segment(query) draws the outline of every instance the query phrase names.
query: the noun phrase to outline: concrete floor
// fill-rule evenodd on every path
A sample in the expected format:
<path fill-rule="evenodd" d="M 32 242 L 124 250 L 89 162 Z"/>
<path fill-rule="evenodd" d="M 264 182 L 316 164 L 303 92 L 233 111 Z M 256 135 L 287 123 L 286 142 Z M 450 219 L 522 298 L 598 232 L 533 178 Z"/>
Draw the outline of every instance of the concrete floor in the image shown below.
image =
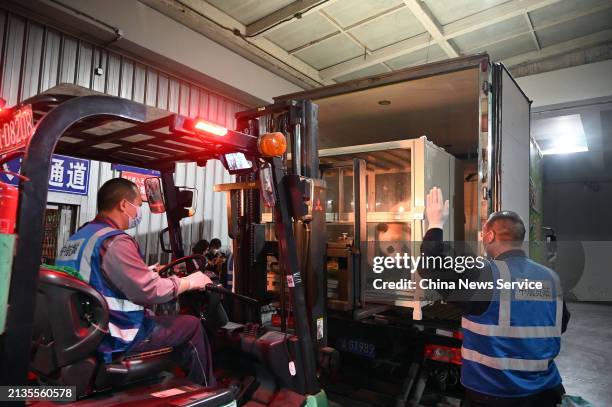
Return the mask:
<path fill-rule="evenodd" d="M 587 303 L 569 303 L 568 307 L 571 313 L 571 317 L 567 331 L 562 335 L 561 354 L 555 359 L 560 371 L 567 394 L 580 396 L 589 401 L 596 407 L 603 407 L 612 406 L 612 305 Z"/>

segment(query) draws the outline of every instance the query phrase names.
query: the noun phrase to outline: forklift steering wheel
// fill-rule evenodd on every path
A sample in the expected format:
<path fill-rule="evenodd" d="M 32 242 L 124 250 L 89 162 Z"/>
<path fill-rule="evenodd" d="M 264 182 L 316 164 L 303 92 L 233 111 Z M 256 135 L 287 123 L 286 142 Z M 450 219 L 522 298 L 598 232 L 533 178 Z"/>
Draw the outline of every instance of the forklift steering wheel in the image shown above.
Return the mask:
<path fill-rule="evenodd" d="M 180 272 L 177 272 L 173 269 L 176 265 L 188 262 L 194 260 L 201 260 L 206 265 L 206 259 L 203 255 L 197 254 L 179 258 L 163 266 L 158 272 L 159 276 L 165 278 L 174 275 L 180 277 L 184 277 L 191 273 L 186 269 Z M 200 270 L 203 272 L 205 270 Z"/>

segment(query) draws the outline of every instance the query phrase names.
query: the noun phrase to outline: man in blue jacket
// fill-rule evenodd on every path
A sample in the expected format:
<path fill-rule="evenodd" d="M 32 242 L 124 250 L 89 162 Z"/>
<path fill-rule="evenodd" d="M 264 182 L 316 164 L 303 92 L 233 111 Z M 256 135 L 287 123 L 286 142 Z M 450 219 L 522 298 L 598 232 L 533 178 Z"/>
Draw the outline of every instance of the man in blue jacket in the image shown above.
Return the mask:
<path fill-rule="evenodd" d="M 465 406 L 505 406 L 552 407 L 560 403 L 564 391 L 560 375 L 553 359 L 559 354 L 561 333 L 565 331 L 569 318 L 569 313 L 562 299 L 562 289 L 556 272 L 529 259 L 521 248 L 526 232 L 524 223 L 516 213 L 509 211 L 499 211 L 490 215 L 482 230 L 482 242 L 488 258 L 482 269 L 474 268 L 458 273 L 453 270 L 419 270 L 421 278 L 438 278 L 448 281 L 464 280 L 493 282 L 494 289 L 487 295 L 478 290 L 460 292 L 451 290 L 439 291 L 445 299 L 459 306 L 463 314 L 462 323 L 463 333 L 461 381 L 466 389 Z M 441 190 L 434 187 L 426 197 L 426 216 L 429 228 L 423 239 L 422 252 L 424 256 L 446 256 L 442 230 L 448 215 L 448 201 L 444 201 Z M 533 290 L 520 288 L 499 288 L 498 282 L 511 283 L 525 280 L 541 283 L 542 289 Z"/>
<path fill-rule="evenodd" d="M 186 291 L 203 289 L 212 281 L 200 271 L 183 278 L 174 276 L 162 278 L 144 263 L 137 241 L 124 231 L 136 227 L 142 219 L 141 210 L 142 201 L 137 186 L 129 180 L 118 178 L 107 181 L 100 189 L 97 196 L 98 215 L 83 226 L 71 237 L 62 249 L 55 265 L 71 267 L 78 270 L 83 279 L 104 296 L 110 311 L 108 334 L 97 349 L 107 364 L 120 352 L 143 352 L 170 347 L 175 348 L 182 364 L 188 370 L 190 379 L 194 382 L 210 386 L 215 384 L 212 368 L 209 345 L 199 319 L 191 315 L 161 316 L 152 315 L 144 306 L 166 303 Z"/>

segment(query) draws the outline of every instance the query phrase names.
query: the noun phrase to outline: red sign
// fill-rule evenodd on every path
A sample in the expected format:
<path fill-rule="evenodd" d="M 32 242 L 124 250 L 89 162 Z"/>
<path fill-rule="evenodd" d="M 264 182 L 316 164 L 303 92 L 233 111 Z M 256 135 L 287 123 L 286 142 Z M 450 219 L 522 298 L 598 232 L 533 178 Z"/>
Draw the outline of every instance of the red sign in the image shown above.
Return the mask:
<path fill-rule="evenodd" d="M 150 178 L 151 175 L 133 172 L 125 171 L 121 171 L 121 178 L 123 178 L 133 182 L 136 184 L 139 190 L 143 201 L 147 201 L 147 198 L 144 183 L 145 179 Z"/>
<path fill-rule="evenodd" d="M 0 124 L 0 155 L 25 147 L 30 139 L 32 135 L 34 127 L 33 117 L 31 105 L 27 105 L 14 112 L 9 119 Z"/>

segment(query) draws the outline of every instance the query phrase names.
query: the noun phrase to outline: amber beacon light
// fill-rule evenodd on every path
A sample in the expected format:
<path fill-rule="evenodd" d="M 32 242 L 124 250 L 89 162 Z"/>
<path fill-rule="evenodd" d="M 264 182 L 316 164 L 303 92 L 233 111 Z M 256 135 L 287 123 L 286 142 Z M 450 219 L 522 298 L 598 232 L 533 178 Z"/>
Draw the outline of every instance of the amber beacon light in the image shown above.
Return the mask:
<path fill-rule="evenodd" d="M 279 132 L 274 132 L 272 133 L 266 133 L 260 136 L 258 142 L 258 148 L 260 152 L 263 156 L 271 157 L 280 156 L 286 152 L 287 144 L 285 136 Z"/>

